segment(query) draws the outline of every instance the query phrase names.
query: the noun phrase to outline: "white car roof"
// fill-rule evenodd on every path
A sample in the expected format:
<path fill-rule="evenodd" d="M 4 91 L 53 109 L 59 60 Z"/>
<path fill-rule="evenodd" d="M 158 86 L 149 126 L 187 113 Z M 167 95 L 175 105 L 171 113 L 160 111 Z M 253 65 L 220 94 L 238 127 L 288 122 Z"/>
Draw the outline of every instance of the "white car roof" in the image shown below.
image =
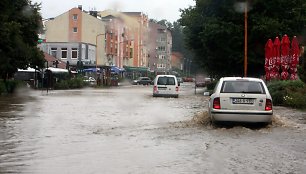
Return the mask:
<path fill-rule="evenodd" d="M 244 80 L 242 79 L 246 80 L 255 81 L 262 82 L 263 80 L 258 78 L 248 77 L 224 77 L 222 78 L 224 81 L 235 80 Z"/>
<path fill-rule="evenodd" d="M 174 75 L 158 75 L 155 77 L 177 77 Z"/>

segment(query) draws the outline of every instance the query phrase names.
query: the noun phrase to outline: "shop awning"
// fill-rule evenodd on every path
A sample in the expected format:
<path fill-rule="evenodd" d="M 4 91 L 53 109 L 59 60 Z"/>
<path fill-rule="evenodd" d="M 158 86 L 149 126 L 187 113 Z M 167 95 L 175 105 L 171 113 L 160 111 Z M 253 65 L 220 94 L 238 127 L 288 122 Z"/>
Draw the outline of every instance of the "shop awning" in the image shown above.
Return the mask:
<path fill-rule="evenodd" d="M 128 72 L 134 72 L 132 71 L 139 72 L 148 72 L 149 70 L 149 68 L 147 67 L 138 67 L 124 66 L 124 69 Z"/>
<path fill-rule="evenodd" d="M 124 68 L 120 68 L 116 66 L 112 66 L 111 68 L 111 72 L 119 74 L 120 73 L 125 71 L 125 69 Z"/>

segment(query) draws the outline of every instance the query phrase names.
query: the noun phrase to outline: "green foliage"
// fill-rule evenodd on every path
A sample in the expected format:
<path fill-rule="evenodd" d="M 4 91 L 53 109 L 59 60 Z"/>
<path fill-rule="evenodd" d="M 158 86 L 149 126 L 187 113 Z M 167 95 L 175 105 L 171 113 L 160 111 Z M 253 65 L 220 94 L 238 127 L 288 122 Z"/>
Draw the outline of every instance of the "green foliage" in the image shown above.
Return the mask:
<path fill-rule="evenodd" d="M 70 89 L 69 86 L 68 81 L 67 80 L 63 80 L 63 81 L 58 82 L 54 85 L 54 89 L 58 90 L 61 89 Z"/>
<path fill-rule="evenodd" d="M 38 32 L 41 27 L 41 17 L 39 13 L 39 4 L 32 4 L 27 0 L 2 0 L 0 3 L 1 10 L 0 11 L 0 19 L 1 23 L 0 28 L 0 70 L 0 74 L 1 78 L 6 79 L 11 78 L 18 68 L 24 69 L 29 66 L 35 68 L 37 65 L 40 69 L 43 65 L 43 55 L 41 51 L 37 48 Z"/>
<path fill-rule="evenodd" d="M 61 81 L 56 83 L 54 87 L 54 89 L 75 89 L 82 88 L 87 85 L 83 80 L 83 78 L 79 77 L 75 78 L 66 80 L 61 80 Z"/>
<path fill-rule="evenodd" d="M 157 22 L 157 23 L 166 27 L 169 29 L 173 28 L 173 27 L 172 23 L 166 20 L 167 19 L 163 19 Z"/>
<path fill-rule="evenodd" d="M 306 66 L 305 61 L 304 59 L 302 65 L 298 67 L 298 75 L 301 81 L 304 81 L 302 82 L 306 83 Z M 304 58 L 305 60 L 305 57 Z"/>
<path fill-rule="evenodd" d="M 187 45 L 195 54 L 197 62 L 212 75 L 219 76 L 228 76 L 232 75 L 243 76 L 244 62 L 244 5 L 240 9 L 239 2 L 245 1 L 227 0 L 196 0 L 196 6 L 182 10 L 180 22 L 184 27 L 185 40 Z M 291 1 L 283 0 L 256 0 L 249 3 L 248 20 L 248 75 L 253 76 L 258 76 L 264 73 L 264 47 L 265 43 L 269 38 L 273 39 L 277 36 L 280 37 L 286 34 L 290 36 L 301 35 L 304 30 L 306 21 L 306 1 L 302 0 L 295 0 Z"/>
<path fill-rule="evenodd" d="M 301 108 L 306 108 L 304 107 L 306 103 L 306 101 L 303 105 L 303 101 L 305 101 L 306 90 L 306 85 L 302 81 L 298 80 L 294 81 L 275 81 L 268 83 L 268 88 L 272 97 L 274 106 L 275 105 L 280 105 L 292 107 Z"/>
<path fill-rule="evenodd" d="M 6 90 L 5 85 L 3 81 L 0 81 L 0 95 L 6 93 L 7 93 Z"/>
<path fill-rule="evenodd" d="M 23 85 L 24 87 L 25 83 L 21 81 L 11 80 L 6 80 L 5 82 L 2 80 L 0 80 L 0 94 L 9 94 L 14 93 L 14 92 L 18 87 Z"/>
<path fill-rule="evenodd" d="M 214 90 L 215 87 L 218 82 L 218 80 L 216 80 L 212 81 L 212 82 L 207 84 L 207 90 L 212 90 L 210 91 Z"/>
<path fill-rule="evenodd" d="M 287 106 L 294 108 L 305 109 L 306 109 L 306 88 L 300 88 L 302 89 L 297 89 L 297 91 L 289 91 L 287 95 L 284 98 L 284 105 Z"/>
<path fill-rule="evenodd" d="M 218 82 L 218 80 L 215 80 L 211 82 L 206 85 L 207 89 L 206 92 L 209 92 L 211 95 L 214 91 L 214 89 Z"/>

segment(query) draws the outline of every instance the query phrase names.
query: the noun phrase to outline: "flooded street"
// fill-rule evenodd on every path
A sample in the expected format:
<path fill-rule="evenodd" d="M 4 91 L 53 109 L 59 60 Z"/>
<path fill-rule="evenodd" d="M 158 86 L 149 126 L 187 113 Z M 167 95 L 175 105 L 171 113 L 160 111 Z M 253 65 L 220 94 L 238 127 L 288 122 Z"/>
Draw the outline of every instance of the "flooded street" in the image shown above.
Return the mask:
<path fill-rule="evenodd" d="M 112 173 L 228 173 L 273 173 L 278 174 L 287 173 L 302 174 L 306 173 L 306 130 L 305 113 L 275 106 L 275 114 L 272 125 L 265 127 L 239 125 L 229 126 L 212 126 L 206 113 L 208 97 L 203 96 L 200 90 L 196 96 L 192 84 L 183 83 L 179 98 L 152 98 L 152 86 L 124 86 L 106 89 L 96 89 L 92 88 L 79 90 L 59 91 L 31 91 L 25 90 L 14 96 L 0 96 L 0 173 Z"/>

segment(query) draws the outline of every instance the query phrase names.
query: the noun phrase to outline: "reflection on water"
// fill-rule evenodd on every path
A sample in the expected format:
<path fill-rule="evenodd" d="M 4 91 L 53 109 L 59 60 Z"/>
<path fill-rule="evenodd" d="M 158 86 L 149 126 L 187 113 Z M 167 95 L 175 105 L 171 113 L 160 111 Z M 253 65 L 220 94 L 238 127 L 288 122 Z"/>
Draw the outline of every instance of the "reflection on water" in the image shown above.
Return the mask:
<path fill-rule="evenodd" d="M 33 145 L 33 141 L 30 140 L 30 136 L 35 135 L 31 133 L 31 129 L 27 129 L 26 126 L 27 122 L 24 122 L 24 118 L 31 114 L 31 103 L 36 102 L 36 97 L 31 95 L 32 91 L 28 89 L 21 89 L 15 93 L 17 94 L 10 95 L 6 95 L 0 96 L 0 162 L 0 173 L 20 173 L 26 165 L 25 161 L 29 161 L 34 157 L 35 153 L 35 148 Z"/>

